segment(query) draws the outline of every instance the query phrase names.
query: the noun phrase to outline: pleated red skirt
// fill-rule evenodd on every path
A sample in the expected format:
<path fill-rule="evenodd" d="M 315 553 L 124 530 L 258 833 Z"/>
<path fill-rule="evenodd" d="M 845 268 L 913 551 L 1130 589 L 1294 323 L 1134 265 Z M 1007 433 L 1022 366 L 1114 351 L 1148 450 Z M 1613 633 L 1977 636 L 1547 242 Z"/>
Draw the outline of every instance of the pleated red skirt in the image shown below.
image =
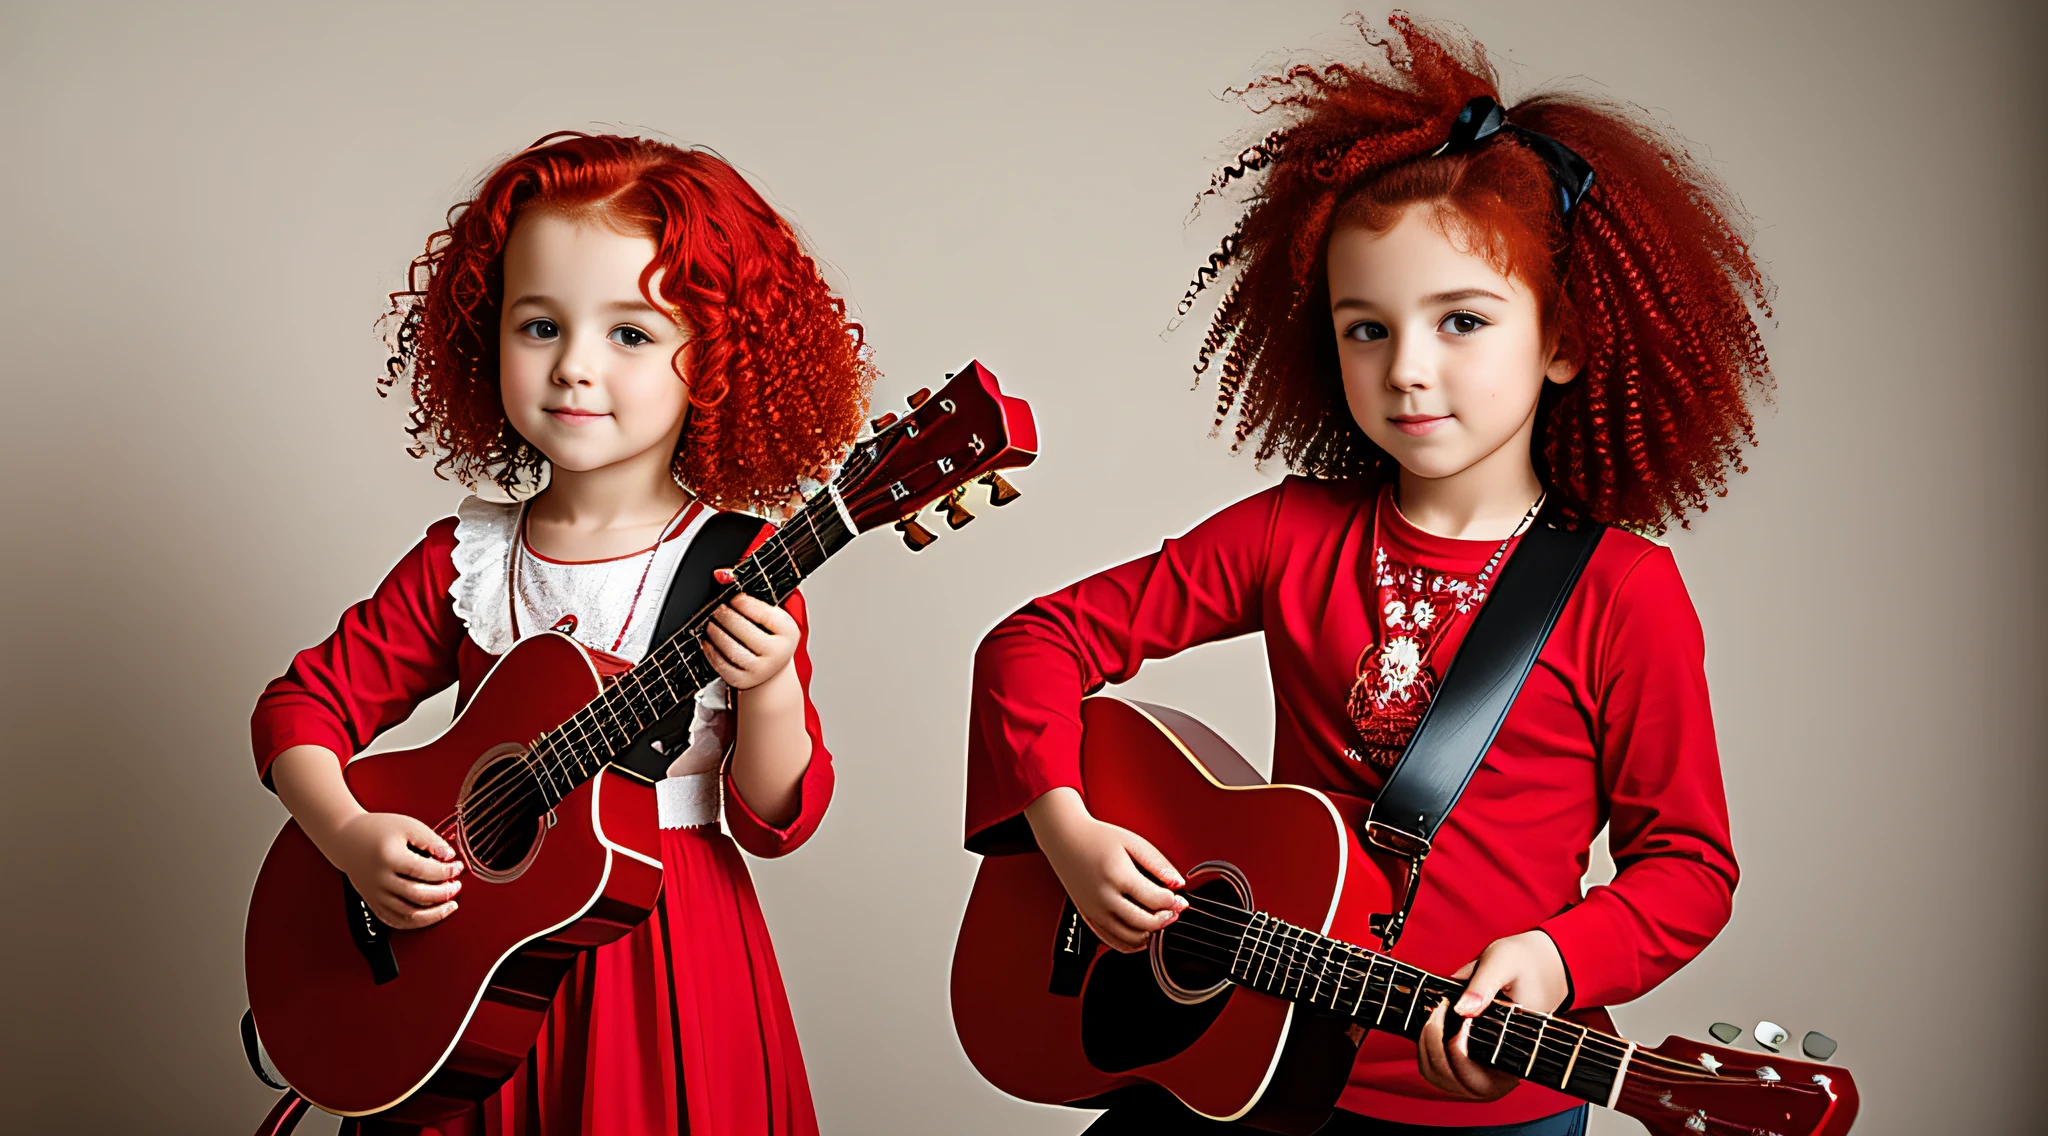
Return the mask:
<path fill-rule="evenodd" d="M 692 1133 L 726 1136 L 816 1136 L 818 1128 L 787 997 L 751 878 L 736 845 L 716 825 L 660 831 L 665 886 L 656 912 L 627 937 L 585 954 L 566 977 L 528 1061 L 497 1093 L 470 1113 L 429 1129 L 444 1136 L 545 1136 Z M 361 1136 L 413 1131 L 371 1121 L 359 1125 Z"/>

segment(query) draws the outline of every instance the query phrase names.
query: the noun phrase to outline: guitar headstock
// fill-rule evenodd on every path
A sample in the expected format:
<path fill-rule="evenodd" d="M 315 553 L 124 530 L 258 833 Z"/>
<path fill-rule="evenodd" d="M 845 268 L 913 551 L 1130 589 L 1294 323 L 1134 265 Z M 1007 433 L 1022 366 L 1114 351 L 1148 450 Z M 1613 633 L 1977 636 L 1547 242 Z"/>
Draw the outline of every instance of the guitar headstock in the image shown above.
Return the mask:
<path fill-rule="evenodd" d="M 1002 394 L 994 375 L 977 361 L 954 373 L 936 393 L 920 391 L 912 395 L 905 415 L 885 414 L 875 420 L 876 435 L 856 445 L 834 483 L 858 533 L 893 523 L 913 550 L 921 549 L 936 537 L 915 520 L 920 510 L 943 499 L 949 526 L 958 529 L 974 519 L 963 499 L 970 484 L 978 480 L 989 488 L 990 503 L 1000 507 L 1019 495 L 997 472 L 1026 465 L 1036 458 L 1037 442 L 1033 417 L 1025 401 Z"/>
<path fill-rule="evenodd" d="M 1670 1036 L 1658 1048 L 1638 1050 L 1629 1064 L 1617 1108 L 1641 1121 L 1651 1132 L 1669 1136 L 1694 1136 L 1699 1133 L 1774 1133 L 1783 1136 L 1839 1136 L 1848 1132 L 1858 1112 L 1859 1098 L 1851 1074 L 1843 1068 Z"/>

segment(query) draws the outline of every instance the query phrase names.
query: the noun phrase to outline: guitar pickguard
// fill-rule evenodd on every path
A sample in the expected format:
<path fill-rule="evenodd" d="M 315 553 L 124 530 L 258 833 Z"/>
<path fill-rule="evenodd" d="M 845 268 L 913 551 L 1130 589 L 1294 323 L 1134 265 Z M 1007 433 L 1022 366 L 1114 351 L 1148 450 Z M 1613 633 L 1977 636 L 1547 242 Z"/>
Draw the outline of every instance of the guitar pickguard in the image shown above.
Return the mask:
<path fill-rule="evenodd" d="M 1159 987 L 1146 955 L 1105 952 L 1092 969 L 1082 996 L 1081 1042 L 1087 1061 L 1106 1073 L 1122 1072 L 1163 1061 L 1186 1050 L 1207 1031 L 1226 1006 L 1233 992 L 1228 989 L 1198 1004 L 1185 1004 L 1168 997 Z"/>

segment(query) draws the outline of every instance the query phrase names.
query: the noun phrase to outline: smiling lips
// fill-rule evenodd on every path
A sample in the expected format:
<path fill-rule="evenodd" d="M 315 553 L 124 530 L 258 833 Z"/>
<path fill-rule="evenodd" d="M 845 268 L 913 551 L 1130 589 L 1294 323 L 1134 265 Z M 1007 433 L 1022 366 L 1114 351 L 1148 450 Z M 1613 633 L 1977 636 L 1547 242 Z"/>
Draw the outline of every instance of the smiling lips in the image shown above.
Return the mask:
<path fill-rule="evenodd" d="M 1410 414 L 1390 417 L 1390 421 L 1403 433 L 1413 436 L 1426 435 L 1441 423 L 1450 419 L 1451 415 L 1430 415 Z"/>

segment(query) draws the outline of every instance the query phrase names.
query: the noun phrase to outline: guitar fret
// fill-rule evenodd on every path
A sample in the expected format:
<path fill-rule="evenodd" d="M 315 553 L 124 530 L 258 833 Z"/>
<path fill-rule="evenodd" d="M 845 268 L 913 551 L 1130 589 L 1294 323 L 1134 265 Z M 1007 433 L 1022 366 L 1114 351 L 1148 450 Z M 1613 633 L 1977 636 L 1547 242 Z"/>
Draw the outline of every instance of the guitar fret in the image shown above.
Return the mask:
<path fill-rule="evenodd" d="M 1251 942 L 1252 930 L 1263 915 L 1255 915 L 1245 932 L 1240 935 L 1232 956 L 1229 972 L 1234 979 L 1239 979 L 1242 974 L 1241 963 L 1244 957 L 1247 945 Z"/>
<path fill-rule="evenodd" d="M 1492 1053 L 1488 1060 L 1488 1064 L 1497 1064 L 1517 1007 L 1510 1003 L 1505 1014 L 1499 1022 L 1499 1035 Z"/>
<path fill-rule="evenodd" d="M 1368 964 L 1365 972 L 1360 981 L 1360 988 L 1357 999 L 1354 1003 L 1350 1016 L 1356 1019 L 1370 990 L 1373 973 L 1377 963 L 1377 958 L 1368 956 Z"/>
<path fill-rule="evenodd" d="M 1544 1039 L 1545 1031 L 1549 1023 L 1549 1019 L 1545 1017 L 1539 1020 L 1537 1033 L 1528 1062 L 1524 1069 L 1523 1074 L 1525 1078 L 1533 1075 L 1537 1058 L 1541 1051 Z"/>
<path fill-rule="evenodd" d="M 1572 1073 L 1589 1032 L 1583 1027 L 1576 1027 L 1579 1031 L 1579 1036 L 1565 1065 L 1558 1087 L 1561 1090 L 1568 1092 Z"/>
<path fill-rule="evenodd" d="M 1383 987 L 1379 1008 L 1375 1020 L 1375 1026 L 1379 1025 L 1384 1021 L 1394 987 L 1394 978 L 1399 964 L 1389 957 L 1390 968 Z"/>
<path fill-rule="evenodd" d="M 1417 976 L 1411 979 L 1409 994 L 1408 1008 L 1404 1016 L 1402 1031 L 1405 1033 L 1413 1027 L 1413 1020 L 1415 1012 L 1421 1001 L 1424 990 L 1424 984 L 1421 980 L 1419 972 L 1414 972 Z M 1403 965 L 1401 970 L 1408 971 L 1413 970 Z"/>

